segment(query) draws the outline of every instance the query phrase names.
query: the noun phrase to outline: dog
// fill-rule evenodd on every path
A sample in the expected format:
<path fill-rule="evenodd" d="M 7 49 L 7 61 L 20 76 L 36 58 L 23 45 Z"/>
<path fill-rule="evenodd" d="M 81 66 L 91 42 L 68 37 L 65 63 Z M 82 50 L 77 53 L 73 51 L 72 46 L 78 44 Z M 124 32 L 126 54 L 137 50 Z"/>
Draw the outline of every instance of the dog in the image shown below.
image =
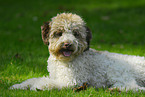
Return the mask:
<path fill-rule="evenodd" d="M 48 47 L 50 55 L 48 59 L 48 64 L 47 68 L 49 73 L 49 77 L 34 78 L 30 79 L 27 80 L 19 84 L 16 84 L 10 87 L 10 89 L 20 89 L 41 90 L 60 89 L 64 87 L 72 87 L 77 85 L 80 86 L 84 83 L 87 82 L 89 87 L 90 86 L 91 86 L 95 88 L 107 88 L 112 89 L 116 88 L 122 91 L 123 90 L 145 90 L 145 59 L 144 57 L 128 55 L 119 54 L 115 53 L 111 53 L 106 51 L 97 51 L 89 47 L 90 41 L 92 38 L 92 33 L 90 29 L 86 26 L 86 24 L 82 18 L 78 15 L 70 13 L 60 13 L 62 14 L 57 14 L 57 16 L 53 17 L 50 22 L 46 22 L 45 24 L 41 26 L 42 38 L 43 41 Z"/>

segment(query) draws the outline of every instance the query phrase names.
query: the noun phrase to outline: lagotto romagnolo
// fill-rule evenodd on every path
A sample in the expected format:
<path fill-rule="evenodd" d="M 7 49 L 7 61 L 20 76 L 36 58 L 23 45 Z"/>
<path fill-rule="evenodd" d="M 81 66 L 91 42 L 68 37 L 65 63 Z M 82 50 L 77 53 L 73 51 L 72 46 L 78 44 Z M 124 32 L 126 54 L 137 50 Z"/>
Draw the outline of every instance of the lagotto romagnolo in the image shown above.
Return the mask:
<path fill-rule="evenodd" d="M 57 16 L 53 17 L 50 22 L 46 22 L 45 24 L 41 26 L 42 36 L 43 41 L 48 47 L 50 55 L 48 59 L 48 64 L 47 68 L 49 73 L 48 77 L 35 78 L 29 79 L 19 84 L 16 84 L 9 88 L 12 89 L 23 89 L 38 90 L 36 89 L 43 90 L 49 90 L 55 88 L 62 89 L 60 88 L 67 87 L 72 87 L 76 85 L 80 86 L 85 82 L 87 82 L 89 86 L 92 86 L 96 88 L 102 88 L 100 87 L 113 89 L 114 88 L 118 88 L 121 90 L 129 90 L 131 89 L 136 91 L 137 89 L 145 90 L 145 59 L 144 57 L 128 55 L 119 54 L 115 53 L 111 53 L 106 51 L 97 51 L 93 49 L 89 48 L 89 44 L 92 37 L 92 33 L 86 25 L 86 24 L 81 17 L 75 14 L 69 13 L 63 13 L 61 14 L 57 14 Z"/>

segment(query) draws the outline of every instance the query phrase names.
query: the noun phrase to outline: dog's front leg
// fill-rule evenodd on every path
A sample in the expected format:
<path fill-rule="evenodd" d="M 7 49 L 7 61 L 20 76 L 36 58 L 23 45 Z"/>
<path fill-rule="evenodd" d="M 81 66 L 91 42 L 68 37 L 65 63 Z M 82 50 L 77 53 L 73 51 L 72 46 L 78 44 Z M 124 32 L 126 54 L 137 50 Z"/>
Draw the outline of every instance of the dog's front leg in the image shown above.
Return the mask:
<path fill-rule="evenodd" d="M 55 86 L 55 81 L 50 79 L 51 78 L 45 77 L 41 77 L 43 78 L 35 78 L 29 79 L 19 84 L 16 84 L 10 87 L 10 89 L 19 89 L 28 90 L 26 89 L 35 90 L 49 90 L 53 88 L 55 88 L 56 84 Z"/>
<path fill-rule="evenodd" d="M 20 89 L 27 90 L 34 86 L 34 84 L 41 78 L 31 78 L 33 79 L 29 79 L 19 84 L 16 84 L 10 87 L 9 89 Z"/>

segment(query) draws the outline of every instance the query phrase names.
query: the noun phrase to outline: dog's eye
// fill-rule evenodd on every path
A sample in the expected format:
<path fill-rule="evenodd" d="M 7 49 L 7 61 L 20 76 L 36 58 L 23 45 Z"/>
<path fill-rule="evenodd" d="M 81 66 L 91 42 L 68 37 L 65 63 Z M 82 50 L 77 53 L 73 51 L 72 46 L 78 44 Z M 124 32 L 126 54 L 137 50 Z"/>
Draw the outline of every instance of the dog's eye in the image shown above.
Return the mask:
<path fill-rule="evenodd" d="M 57 32 L 53 35 L 56 37 L 58 37 L 62 36 L 62 32 Z"/>
<path fill-rule="evenodd" d="M 57 36 L 62 36 L 62 32 L 58 32 L 60 33 L 57 33 Z"/>
<path fill-rule="evenodd" d="M 78 30 L 76 29 L 72 31 L 74 32 L 73 33 L 75 37 L 79 37 L 80 35 Z"/>

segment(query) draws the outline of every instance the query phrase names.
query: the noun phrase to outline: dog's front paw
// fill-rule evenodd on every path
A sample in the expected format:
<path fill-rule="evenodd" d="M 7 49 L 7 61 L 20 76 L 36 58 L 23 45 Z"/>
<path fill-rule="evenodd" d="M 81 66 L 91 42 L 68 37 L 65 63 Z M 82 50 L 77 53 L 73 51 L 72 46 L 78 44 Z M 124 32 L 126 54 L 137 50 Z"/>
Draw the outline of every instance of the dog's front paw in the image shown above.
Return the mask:
<path fill-rule="evenodd" d="M 20 84 L 16 84 L 12 86 L 8 89 L 18 89 L 29 90 L 30 88 L 29 84 L 28 86 L 24 86 Z"/>
<path fill-rule="evenodd" d="M 40 79 L 38 78 L 31 78 L 33 79 L 29 79 L 19 84 L 16 84 L 10 87 L 9 89 L 17 89 L 30 90 L 28 89 L 33 90 L 37 90 L 33 88 L 34 89 L 31 89 L 37 81 L 38 80 Z"/>
<path fill-rule="evenodd" d="M 40 78 L 35 78 L 29 79 L 25 81 L 20 84 L 16 84 L 10 87 L 9 89 L 16 89 L 31 90 L 39 91 L 42 90 L 48 90 L 54 88 L 55 85 L 52 80 L 51 80 L 47 77 L 44 77 Z"/>

